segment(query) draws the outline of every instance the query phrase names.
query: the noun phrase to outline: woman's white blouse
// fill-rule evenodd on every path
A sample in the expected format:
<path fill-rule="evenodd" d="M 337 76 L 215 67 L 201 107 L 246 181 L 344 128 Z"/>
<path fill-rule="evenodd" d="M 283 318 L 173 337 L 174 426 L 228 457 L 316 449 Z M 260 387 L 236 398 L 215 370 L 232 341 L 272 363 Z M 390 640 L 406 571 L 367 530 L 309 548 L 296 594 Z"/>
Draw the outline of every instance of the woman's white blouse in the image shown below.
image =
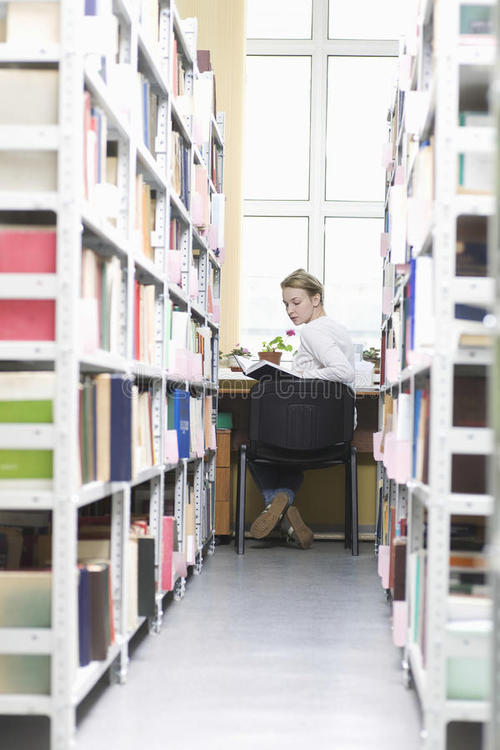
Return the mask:
<path fill-rule="evenodd" d="M 347 329 L 341 324 L 326 316 L 322 316 L 306 324 L 301 328 L 300 335 L 301 340 L 299 348 L 293 359 L 293 372 L 303 378 L 314 378 L 342 382 L 353 387 L 355 378 L 353 345 Z"/>

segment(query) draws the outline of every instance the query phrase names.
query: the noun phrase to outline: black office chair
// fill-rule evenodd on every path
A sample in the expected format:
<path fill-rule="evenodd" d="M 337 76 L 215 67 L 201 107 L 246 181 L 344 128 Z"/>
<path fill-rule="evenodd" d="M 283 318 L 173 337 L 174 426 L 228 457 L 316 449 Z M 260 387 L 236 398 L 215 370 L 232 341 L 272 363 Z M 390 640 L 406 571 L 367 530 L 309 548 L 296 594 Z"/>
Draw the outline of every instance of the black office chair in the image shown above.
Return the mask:
<path fill-rule="evenodd" d="M 356 448 L 351 445 L 354 428 L 355 397 L 351 389 L 344 384 L 328 380 L 279 380 L 259 381 L 250 391 L 250 411 L 249 446 L 240 446 L 238 469 L 236 534 L 235 543 L 237 554 L 244 554 L 245 532 L 245 502 L 247 462 L 278 464 L 282 466 L 292 466 L 303 470 L 325 468 L 340 464 L 345 464 L 345 548 L 351 547 L 352 555 L 358 555 L 357 456 Z"/>

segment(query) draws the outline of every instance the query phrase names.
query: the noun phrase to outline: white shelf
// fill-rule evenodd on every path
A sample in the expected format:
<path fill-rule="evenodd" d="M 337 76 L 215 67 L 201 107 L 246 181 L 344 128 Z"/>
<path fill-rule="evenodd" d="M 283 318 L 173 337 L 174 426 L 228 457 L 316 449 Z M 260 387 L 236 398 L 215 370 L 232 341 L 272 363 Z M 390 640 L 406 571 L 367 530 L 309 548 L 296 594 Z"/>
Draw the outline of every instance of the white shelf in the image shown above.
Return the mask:
<path fill-rule="evenodd" d="M 72 696 L 72 705 L 77 706 L 90 691 L 118 656 L 120 652 L 120 646 L 117 644 L 112 644 L 109 648 L 106 660 L 98 661 L 93 661 L 85 667 L 80 667 L 77 671 L 77 675 L 75 683 L 73 687 Z"/>
<path fill-rule="evenodd" d="M 484 277 L 456 277 L 453 281 L 453 298 L 456 303 L 468 304 L 482 306 L 492 306 L 495 298 L 495 282 L 493 278 Z"/>
<path fill-rule="evenodd" d="M 213 250 L 209 250 L 209 259 L 212 264 L 220 271 L 222 267 L 219 260 L 215 255 Z"/>
<path fill-rule="evenodd" d="M 139 376 L 154 379 L 161 379 L 163 375 L 163 369 L 158 365 L 143 362 L 139 360 L 136 360 L 131 363 L 130 368 L 131 372 L 137 376 Z"/>
<path fill-rule="evenodd" d="M 475 701 L 447 700 L 446 705 L 446 717 L 447 721 L 487 723 L 490 719 L 491 713 L 489 703 L 484 701 Z"/>
<path fill-rule="evenodd" d="M 42 511 L 49 511 L 53 509 L 54 503 L 54 494 L 50 491 L 45 491 L 25 489 L 3 489 L 0 483 L 0 509 L 3 511 L 16 511 L 20 509 L 33 511 L 37 510 Z"/>
<path fill-rule="evenodd" d="M 168 90 L 165 82 L 167 77 L 167 71 L 161 69 L 161 59 L 159 45 L 153 52 L 145 36 L 144 31 L 139 24 L 138 29 L 138 47 L 140 55 L 140 67 L 145 71 L 148 78 L 153 84 L 155 89 L 164 97 L 168 97 Z"/>
<path fill-rule="evenodd" d="M 187 210 L 180 198 L 173 190 L 170 190 L 170 200 L 173 207 L 182 220 L 183 219 L 186 224 L 190 225 L 190 218 Z"/>
<path fill-rule="evenodd" d="M 174 298 L 176 301 L 181 303 L 187 306 L 188 300 L 186 293 L 179 286 L 175 284 L 169 283 L 168 288 L 170 296 Z"/>
<path fill-rule="evenodd" d="M 426 671 L 423 666 L 421 650 L 417 644 L 410 642 L 409 643 L 406 648 L 410 663 L 412 676 L 420 701 L 421 705 L 425 705 L 425 694 L 427 679 Z"/>
<path fill-rule="evenodd" d="M 134 262 L 139 270 L 140 281 L 145 280 L 144 275 L 150 281 L 157 284 L 162 285 L 166 282 L 166 275 L 159 266 L 158 266 L 150 259 L 138 252 L 134 256 Z"/>
<path fill-rule="evenodd" d="M 188 125 L 184 117 L 181 113 L 177 105 L 176 101 L 173 96 L 171 102 L 172 113 L 172 117 L 187 147 L 192 146 L 192 139 L 188 129 Z"/>
<path fill-rule="evenodd" d="M 44 46 L 37 49 L 30 45 L 23 46 L 17 43 L 0 43 L 0 62 L 16 64 L 19 63 L 29 63 L 42 65 L 47 64 L 55 64 L 59 63 L 61 54 L 59 44 L 53 44 Z"/>
<path fill-rule="evenodd" d="M 55 125 L 51 125 L 39 126 L 35 125 L 29 126 L 14 126 L 0 125 L 0 151 L 13 149 L 25 151 L 35 150 L 38 151 L 54 151 L 58 149 L 60 140 L 60 134 L 59 127 Z"/>
<path fill-rule="evenodd" d="M 209 253 L 211 252 L 208 247 L 208 245 L 204 237 L 203 238 L 197 229 L 193 226 L 192 230 L 193 238 L 193 246 L 206 252 Z"/>
<path fill-rule="evenodd" d="M 129 248 L 129 244 L 126 238 L 122 236 L 118 230 L 104 217 L 100 216 L 89 202 L 83 200 L 82 207 L 82 220 L 85 228 L 97 236 L 97 238 L 103 241 L 114 249 L 116 253 L 123 257 L 127 255 Z"/>
<path fill-rule="evenodd" d="M 0 204 L 3 210 L 36 211 L 50 211 L 57 212 L 59 209 L 59 197 L 56 192 L 30 191 L 23 192 L 21 191 L 0 191 Z"/>
<path fill-rule="evenodd" d="M 77 503 L 79 508 L 117 493 L 124 491 L 128 483 L 124 482 L 111 482 L 93 481 L 82 486 L 76 493 Z"/>
<path fill-rule="evenodd" d="M 462 515 L 474 515 L 489 516 L 493 513 L 494 501 L 492 495 L 473 495 L 453 493 L 449 496 L 448 505 L 451 514 Z"/>
<path fill-rule="evenodd" d="M 495 199 L 493 195 L 460 194 L 455 196 L 453 203 L 453 211 L 456 216 L 465 215 L 493 216 L 495 211 Z"/>
<path fill-rule="evenodd" d="M 199 147 L 195 144 L 193 142 L 193 153 L 194 163 L 200 165 L 207 167 L 207 166 L 200 151 L 199 152 Z"/>
<path fill-rule="evenodd" d="M 53 631 L 49 628 L 28 628 L 16 627 L 14 628 L 0 628 L 0 641 L 2 645 L 2 653 L 9 654 L 51 654 L 53 647 Z"/>
<path fill-rule="evenodd" d="M 452 515 L 490 516 L 493 511 L 493 499 L 491 495 L 482 495 L 451 493 L 446 497 L 445 508 Z M 437 503 L 442 508 L 442 497 L 435 498 L 438 502 L 434 503 L 432 491 L 429 486 L 415 480 L 411 479 L 407 484 L 414 497 L 427 508 L 433 507 Z"/>
<path fill-rule="evenodd" d="M 495 59 L 495 46 L 492 44 L 474 44 L 470 45 L 462 43 L 458 48 L 458 59 L 457 61 L 459 65 L 484 66 L 488 68 L 494 65 Z M 489 75 L 489 71 L 485 71 L 485 79 Z"/>
<path fill-rule="evenodd" d="M 0 299 L 55 299 L 57 295 L 57 278 L 55 274 L 5 273 L 0 275 Z"/>
<path fill-rule="evenodd" d="M 209 317 L 207 319 L 207 324 L 214 330 L 212 331 L 218 332 L 220 329 L 220 323 L 218 323 L 214 321 Z"/>
<path fill-rule="evenodd" d="M 113 0 L 113 9 L 116 14 L 122 17 L 129 27 L 133 23 L 132 12 L 129 4 L 129 0 Z"/>
<path fill-rule="evenodd" d="M 85 85 L 91 94 L 94 101 L 105 112 L 107 119 L 108 130 L 116 132 L 124 141 L 129 141 L 131 137 L 130 132 L 130 126 L 126 117 L 121 111 L 117 109 L 110 96 L 107 86 L 98 73 L 90 67 L 86 66 L 84 74 Z"/>
<path fill-rule="evenodd" d="M 55 429 L 53 424 L 31 424 L 27 423 L 17 424 L 0 424 L 0 449 L 54 449 L 56 441 Z"/>
<path fill-rule="evenodd" d="M 158 477 L 163 473 L 164 469 L 164 465 L 156 465 L 143 470 L 137 474 L 137 476 L 130 482 L 131 486 L 135 486 L 151 480 Z"/>
<path fill-rule="evenodd" d="M 90 372 L 100 372 L 104 371 L 111 372 L 127 372 L 129 368 L 128 360 L 118 355 L 102 350 L 92 354 L 82 354 L 79 359 L 81 371 Z"/>
<path fill-rule="evenodd" d="M 422 128 L 420 134 L 420 140 L 426 140 L 431 135 L 433 122 L 434 120 L 436 107 L 437 87 L 435 76 L 432 80 L 429 90 L 425 92 L 427 100 L 427 104 L 422 121 Z"/>
<path fill-rule="evenodd" d="M 188 66 L 193 67 L 193 57 L 183 31 L 182 24 L 179 14 L 176 8 L 174 6 L 173 11 L 174 32 L 178 42 L 178 51 L 184 55 Z"/>
<path fill-rule="evenodd" d="M 31 360 L 39 362 L 42 361 L 54 361 L 56 353 L 56 346 L 54 342 L 20 341 L 22 342 L 0 341 L 0 360 L 24 361 Z"/>
<path fill-rule="evenodd" d="M 204 311 L 202 307 L 197 304 L 199 303 L 192 302 L 190 306 L 191 307 L 191 311 L 199 318 L 203 319 L 203 321 L 205 320 L 206 316 L 206 311 Z"/>
<path fill-rule="evenodd" d="M 211 118 L 212 129 L 216 142 L 220 149 L 224 147 L 224 139 L 220 131 L 219 126 L 215 119 L 213 114 Z"/>
<path fill-rule="evenodd" d="M 167 183 L 166 179 L 160 170 L 160 168 L 155 158 L 146 146 L 142 143 L 138 143 L 137 148 L 137 157 L 141 172 L 143 172 L 147 182 L 152 182 L 154 186 L 160 190 L 167 191 Z"/>
<path fill-rule="evenodd" d="M 0 715 L 37 715 L 50 716 L 52 709 L 52 704 L 51 697 L 47 695 L 27 694 L 0 694 Z"/>
<path fill-rule="evenodd" d="M 492 455 L 494 443 L 493 438 L 493 430 L 489 428 L 452 427 L 448 438 L 451 451 L 456 454 Z"/>
<path fill-rule="evenodd" d="M 458 127 L 455 134 L 455 142 L 458 153 L 485 153 L 494 154 L 496 134 L 494 127 Z"/>

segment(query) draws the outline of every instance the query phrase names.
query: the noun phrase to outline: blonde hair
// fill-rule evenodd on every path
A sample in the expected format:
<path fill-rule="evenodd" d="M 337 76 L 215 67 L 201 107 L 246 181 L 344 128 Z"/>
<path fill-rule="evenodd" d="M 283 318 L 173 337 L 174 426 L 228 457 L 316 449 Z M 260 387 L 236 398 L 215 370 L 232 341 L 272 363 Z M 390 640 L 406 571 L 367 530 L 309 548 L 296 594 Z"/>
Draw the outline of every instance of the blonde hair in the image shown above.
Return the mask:
<path fill-rule="evenodd" d="M 315 277 L 301 268 L 288 275 L 280 284 L 281 288 L 290 287 L 304 290 L 311 298 L 316 295 L 320 295 L 320 304 L 323 305 L 323 294 L 324 292 L 322 283 Z"/>

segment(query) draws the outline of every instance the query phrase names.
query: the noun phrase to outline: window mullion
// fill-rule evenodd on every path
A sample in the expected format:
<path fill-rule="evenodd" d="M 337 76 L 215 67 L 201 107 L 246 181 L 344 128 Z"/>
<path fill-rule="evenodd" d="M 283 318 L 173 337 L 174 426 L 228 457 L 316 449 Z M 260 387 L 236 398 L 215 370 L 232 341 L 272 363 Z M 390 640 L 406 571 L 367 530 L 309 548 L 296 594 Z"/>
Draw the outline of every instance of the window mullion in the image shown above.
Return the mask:
<path fill-rule="evenodd" d="M 315 50 L 312 56 L 311 102 L 311 137 L 310 160 L 310 198 L 312 206 L 312 213 L 309 228 L 309 271 L 319 278 L 324 280 L 324 223 L 321 210 L 325 193 L 326 163 L 327 58 L 324 51 L 328 26 L 328 0 L 317 0 L 313 5 L 313 38 L 315 42 Z"/>

